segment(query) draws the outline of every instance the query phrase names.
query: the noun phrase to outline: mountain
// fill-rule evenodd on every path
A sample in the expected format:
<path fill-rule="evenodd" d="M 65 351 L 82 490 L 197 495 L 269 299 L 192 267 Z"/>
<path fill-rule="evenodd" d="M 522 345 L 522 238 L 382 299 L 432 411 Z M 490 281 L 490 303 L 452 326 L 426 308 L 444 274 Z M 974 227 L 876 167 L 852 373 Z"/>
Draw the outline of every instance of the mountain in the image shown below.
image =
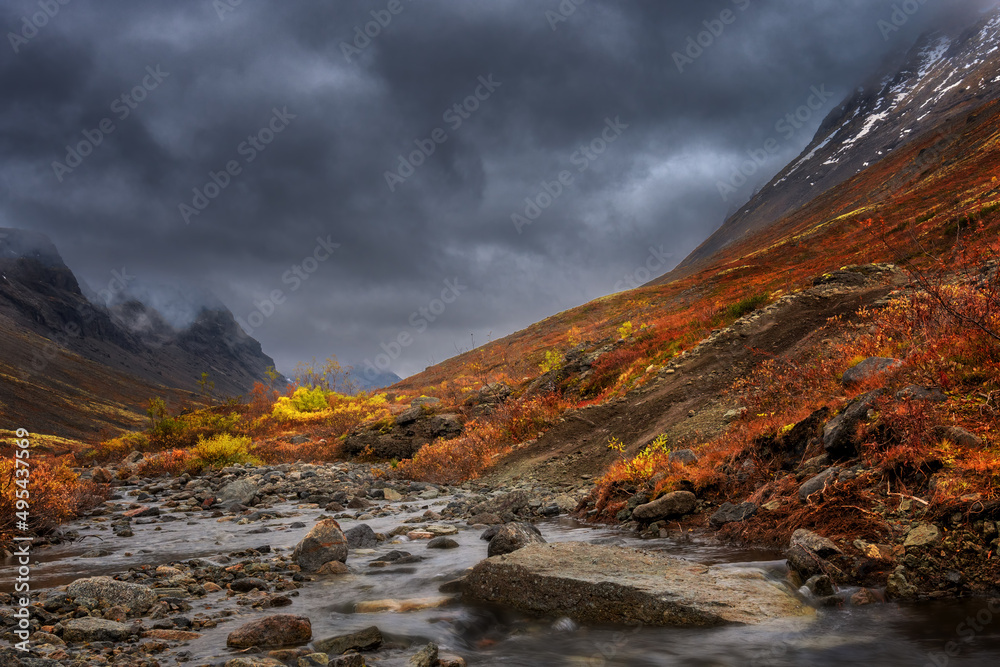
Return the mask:
<path fill-rule="evenodd" d="M 885 68 L 869 79 L 827 116 L 813 139 L 800 156 L 782 170 L 673 271 L 652 284 L 660 284 L 695 271 L 719 251 L 766 228 L 858 174 L 916 142 L 931 141 L 912 163 L 903 167 L 905 174 L 918 176 L 938 163 L 944 149 L 956 143 L 959 129 L 942 127 L 957 116 L 1000 98 L 1000 13 L 991 13 L 973 26 L 927 33 L 906 54 L 890 59 Z"/>
<path fill-rule="evenodd" d="M 160 313 L 136 300 L 124 298 L 108 307 L 92 294 L 89 299 L 49 238 L 39 233 L 15 229 L 0 229 L 0 333 L 5 343 L 0 351 L 0 400 L 11 418 L 19 417 L 18 426 L 63 437 L 82 438 L 96 430 L 128 426 L 151 396 L 166 395 L 180 402 L 192 392 L 200 392 L 201 373 L 208 373 L 216 396 L 245 394 L 274 362 L 264 354 L 259 343 L 242 331 L 229 311 L 222 308 L 202 308 L 191 323 L 176 329 Z M 66 404 L 58 410 L 43 408 L 56 401 Z M 92 405 L 98 395 L 108 404 Z M 31 396 L 47 397 L 32 404 Z"/>

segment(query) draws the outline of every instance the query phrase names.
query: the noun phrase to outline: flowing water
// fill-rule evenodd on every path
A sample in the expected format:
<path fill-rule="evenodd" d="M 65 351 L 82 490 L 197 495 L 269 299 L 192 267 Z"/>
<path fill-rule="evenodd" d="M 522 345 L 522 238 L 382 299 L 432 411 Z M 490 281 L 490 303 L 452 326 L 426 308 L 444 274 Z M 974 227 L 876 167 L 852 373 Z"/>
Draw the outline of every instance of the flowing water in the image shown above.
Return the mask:
<path fill-rule="evenodd" d="M 377 625 L 387 636 L 413 645 L 434 641 L 444 650 L 463 656 L 470 665 L 511 665 L 734 666 L 870 665 L 930 667 L 1000 665 L 1000 613 L 993 614 L 982 599 L 914 605 L 881 604 L 841 609 L 820 609 L 812 622 L 791 621 L 762 626 L 701 629 L 581 627 L 566 619 L 536 620 L 507 611 L 457 603 L 413 612 L 354 613 L 356 602 L 391 598 L 398 600 L 439 596 L 437 588 L 486 556 L 486 543 L 479 539 L 480 532 L 457 523 L 459 549 L 430 551 L 420 540 L 400 545 L 381 544 L 372 554 L 353 553 L 347 558 L 353 574 L 335 577 L 321 577 L 298 590 L 291 606 L 277 611 L 309 616 L 316 639 Z M 181 521 L 133 523 L 134 538 L 113 538 L 106 523 L 86 521 L 71 526 L 84 539 L 39 551 L 32 575 L 33 589 L 63 585 L 79 577 L 118 573 L 135 566 L 199 558 L 212 560 L 227 553 L 268 544 L 275 550 L 292 548 L 307 532 L 321 511 L 276 505 L 283 518 L 243 526 L 194 515 Z M 641 546 L 707 564 L 758 568 L 781 578 L 785 565 L 778 554 L 725 547 L 710 540 L 642 540 L 564 519 L 538 524 L 546 540 Z M 225 647 L 226 635 L 241 623 L 264 613 L 239 607 L 240 619 L 222 623 L 183 647 L 187 664 L 219 663 L 229 655 Z M 365 563 L 394 548 L 425 556 L 422 562 L 387 568 L 368 568 Z M 388 532 L 408 517 L 421 515 L 427 505 L 411 504 L 396 515 L 364 521 L 377 532 Z M 224 594 L 193 601 L 189 615 L 223 606 Z M 0 581 L 11 582 L 14 563 L 0 563 Z M 80 558 L 82 552 L 104 548 L 112 553 L 96 558 Z M 271 533 L 247 534 L 262 525 L 270 527 Z M 294 520 L 305 523 L 305 528 L 286 528 Z M 359 522 L 342 520 L 345 530 Z"/>

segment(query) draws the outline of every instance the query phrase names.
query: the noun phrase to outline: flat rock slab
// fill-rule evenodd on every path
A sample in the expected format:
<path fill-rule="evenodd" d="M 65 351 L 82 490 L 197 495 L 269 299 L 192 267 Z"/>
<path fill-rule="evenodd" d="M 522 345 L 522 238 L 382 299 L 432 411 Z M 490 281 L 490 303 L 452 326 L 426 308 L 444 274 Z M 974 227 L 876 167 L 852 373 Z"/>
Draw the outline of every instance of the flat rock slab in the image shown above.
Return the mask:
<path fill-rule="evenodd" d="M 530 544 L 515 552 L 481 561 L 464 580 L 463 593 L 471 599 L 509 606 L 528 613 L 547 616 L 566 616 L 583 623 L 641 624 L 657 626 L 707 626 L 727 624 L 758 624 L 777 618 L 814 615 L 814 611 L 758 570 L 701 565 L 662 554 L 630 548 L 574 543 Z"/>

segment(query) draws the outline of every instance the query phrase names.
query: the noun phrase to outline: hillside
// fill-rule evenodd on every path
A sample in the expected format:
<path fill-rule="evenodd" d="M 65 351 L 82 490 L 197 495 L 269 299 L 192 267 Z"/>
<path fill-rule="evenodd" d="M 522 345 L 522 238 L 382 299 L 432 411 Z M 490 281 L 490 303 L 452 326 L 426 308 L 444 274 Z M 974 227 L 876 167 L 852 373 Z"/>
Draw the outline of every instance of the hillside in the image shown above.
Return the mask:
<path fill-rule="evenodd" d="M 192 400 L 203 403 L 208 397 L 199 383 L 204 372 L 214 385 L 215 397 L 247 393 L 273 363 L 257 342 L 244 334 L 228 311 L 204 309 L 189 326 L 177 331 L 150 308 L 134 300 L 125 300 L 110 308 L 91 302 L 51 241 L 42 234 L 15 229 L 0 229 L 0 329 L 4 342 L 0 355 L 0 401 L 10 422 L 35 433 L 90 442 L 145 420 L 146 401 L 160 395 L 177 407 Z"/>

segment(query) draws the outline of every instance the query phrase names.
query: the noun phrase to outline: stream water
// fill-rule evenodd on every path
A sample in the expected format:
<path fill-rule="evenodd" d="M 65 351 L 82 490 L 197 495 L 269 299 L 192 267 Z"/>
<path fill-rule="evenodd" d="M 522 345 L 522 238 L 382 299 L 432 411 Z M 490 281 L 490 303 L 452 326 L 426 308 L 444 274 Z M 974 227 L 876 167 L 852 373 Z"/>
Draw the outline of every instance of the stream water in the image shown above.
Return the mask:
<path fill-rule="evenodd" d="M 309 616 L 316 639 L 377 625 L 387 636 L 416 644 L 433 641 L 449 652 L 463 656 L 470 665 L 594 665 L 775 666 L 879 665 L 925 667 L 1000 665 L 1000 614 L 991 614 L 983 598 L 916 605 L 880 604 L 840 609 L 820 609 L 812 622 L 704 629 L 580 627 L 566 619 L 538 620 L 501 610 L 455 603 L 442 607 L 402 613 L 354 613 L 357 601 L 436 597 L 440 586 L 486 556 L 486 542 L 479 539 L 480 532 L 458 523 L 457 550 L 428 550 L 425 542 L 379 546 L 373 554 L 350 554 L 351 575 L 318 578 L 298 591 L 292 606 L 278 611 Z M 269 544 L 275 550 L 292 548 L 312 526 L 321 509 L 297 509 L 291 504 L 275 506 L 283 518 L 247 526 L 193 515 L 188 520 L 148 523 L 133 522 L 134 538 L 112 537 L 107 524 L 88 520 L 69 526 L 84 539 L 38 551 L 31 578 L 34 590 L 61 585 L 80 577 L 117 573 L 144 564 L 154 565 L 193 558 L 213 559 L 233 551 Z M 782 578 L 785 564 L 778 554 L 727 547 L 706 539 L 679 541 L 668 539 L 642 540 L 564 519 L 538 524 L 547 541 L 572 541 L 639 546 L 707 564 L 758 568 Z M 240 608 L 241 619 L 222 623 L 183 647 L 188 653 L 185 664 L 220 663 L 230 654 L 225 647 L 227 634 L 241 623 L 263 613 Z M 392 568 L 368 568 L 365 563 L 394 548 L 424 556 L 424 561 Z M 396 514 L 364 521 L 377 532 L 389 532 L 406 518 L 422 514 L 428 505 L 413 504 Z M 222 593 L 193 601 L 191 614 L 220 606 Z M 9 561 L 0 564 L 0 580 L 9 592 L 15 565 Z M 92 549 L 104 549 L 112 553 L 96 558 L 79 557 Z M 247 534 L 263 525 L 272 529 L 264 534 Z M 287 528 L 294 521 L 304 522 L 305 528 Z M 359 522 L 341 520 L 344 530 Z"/>

